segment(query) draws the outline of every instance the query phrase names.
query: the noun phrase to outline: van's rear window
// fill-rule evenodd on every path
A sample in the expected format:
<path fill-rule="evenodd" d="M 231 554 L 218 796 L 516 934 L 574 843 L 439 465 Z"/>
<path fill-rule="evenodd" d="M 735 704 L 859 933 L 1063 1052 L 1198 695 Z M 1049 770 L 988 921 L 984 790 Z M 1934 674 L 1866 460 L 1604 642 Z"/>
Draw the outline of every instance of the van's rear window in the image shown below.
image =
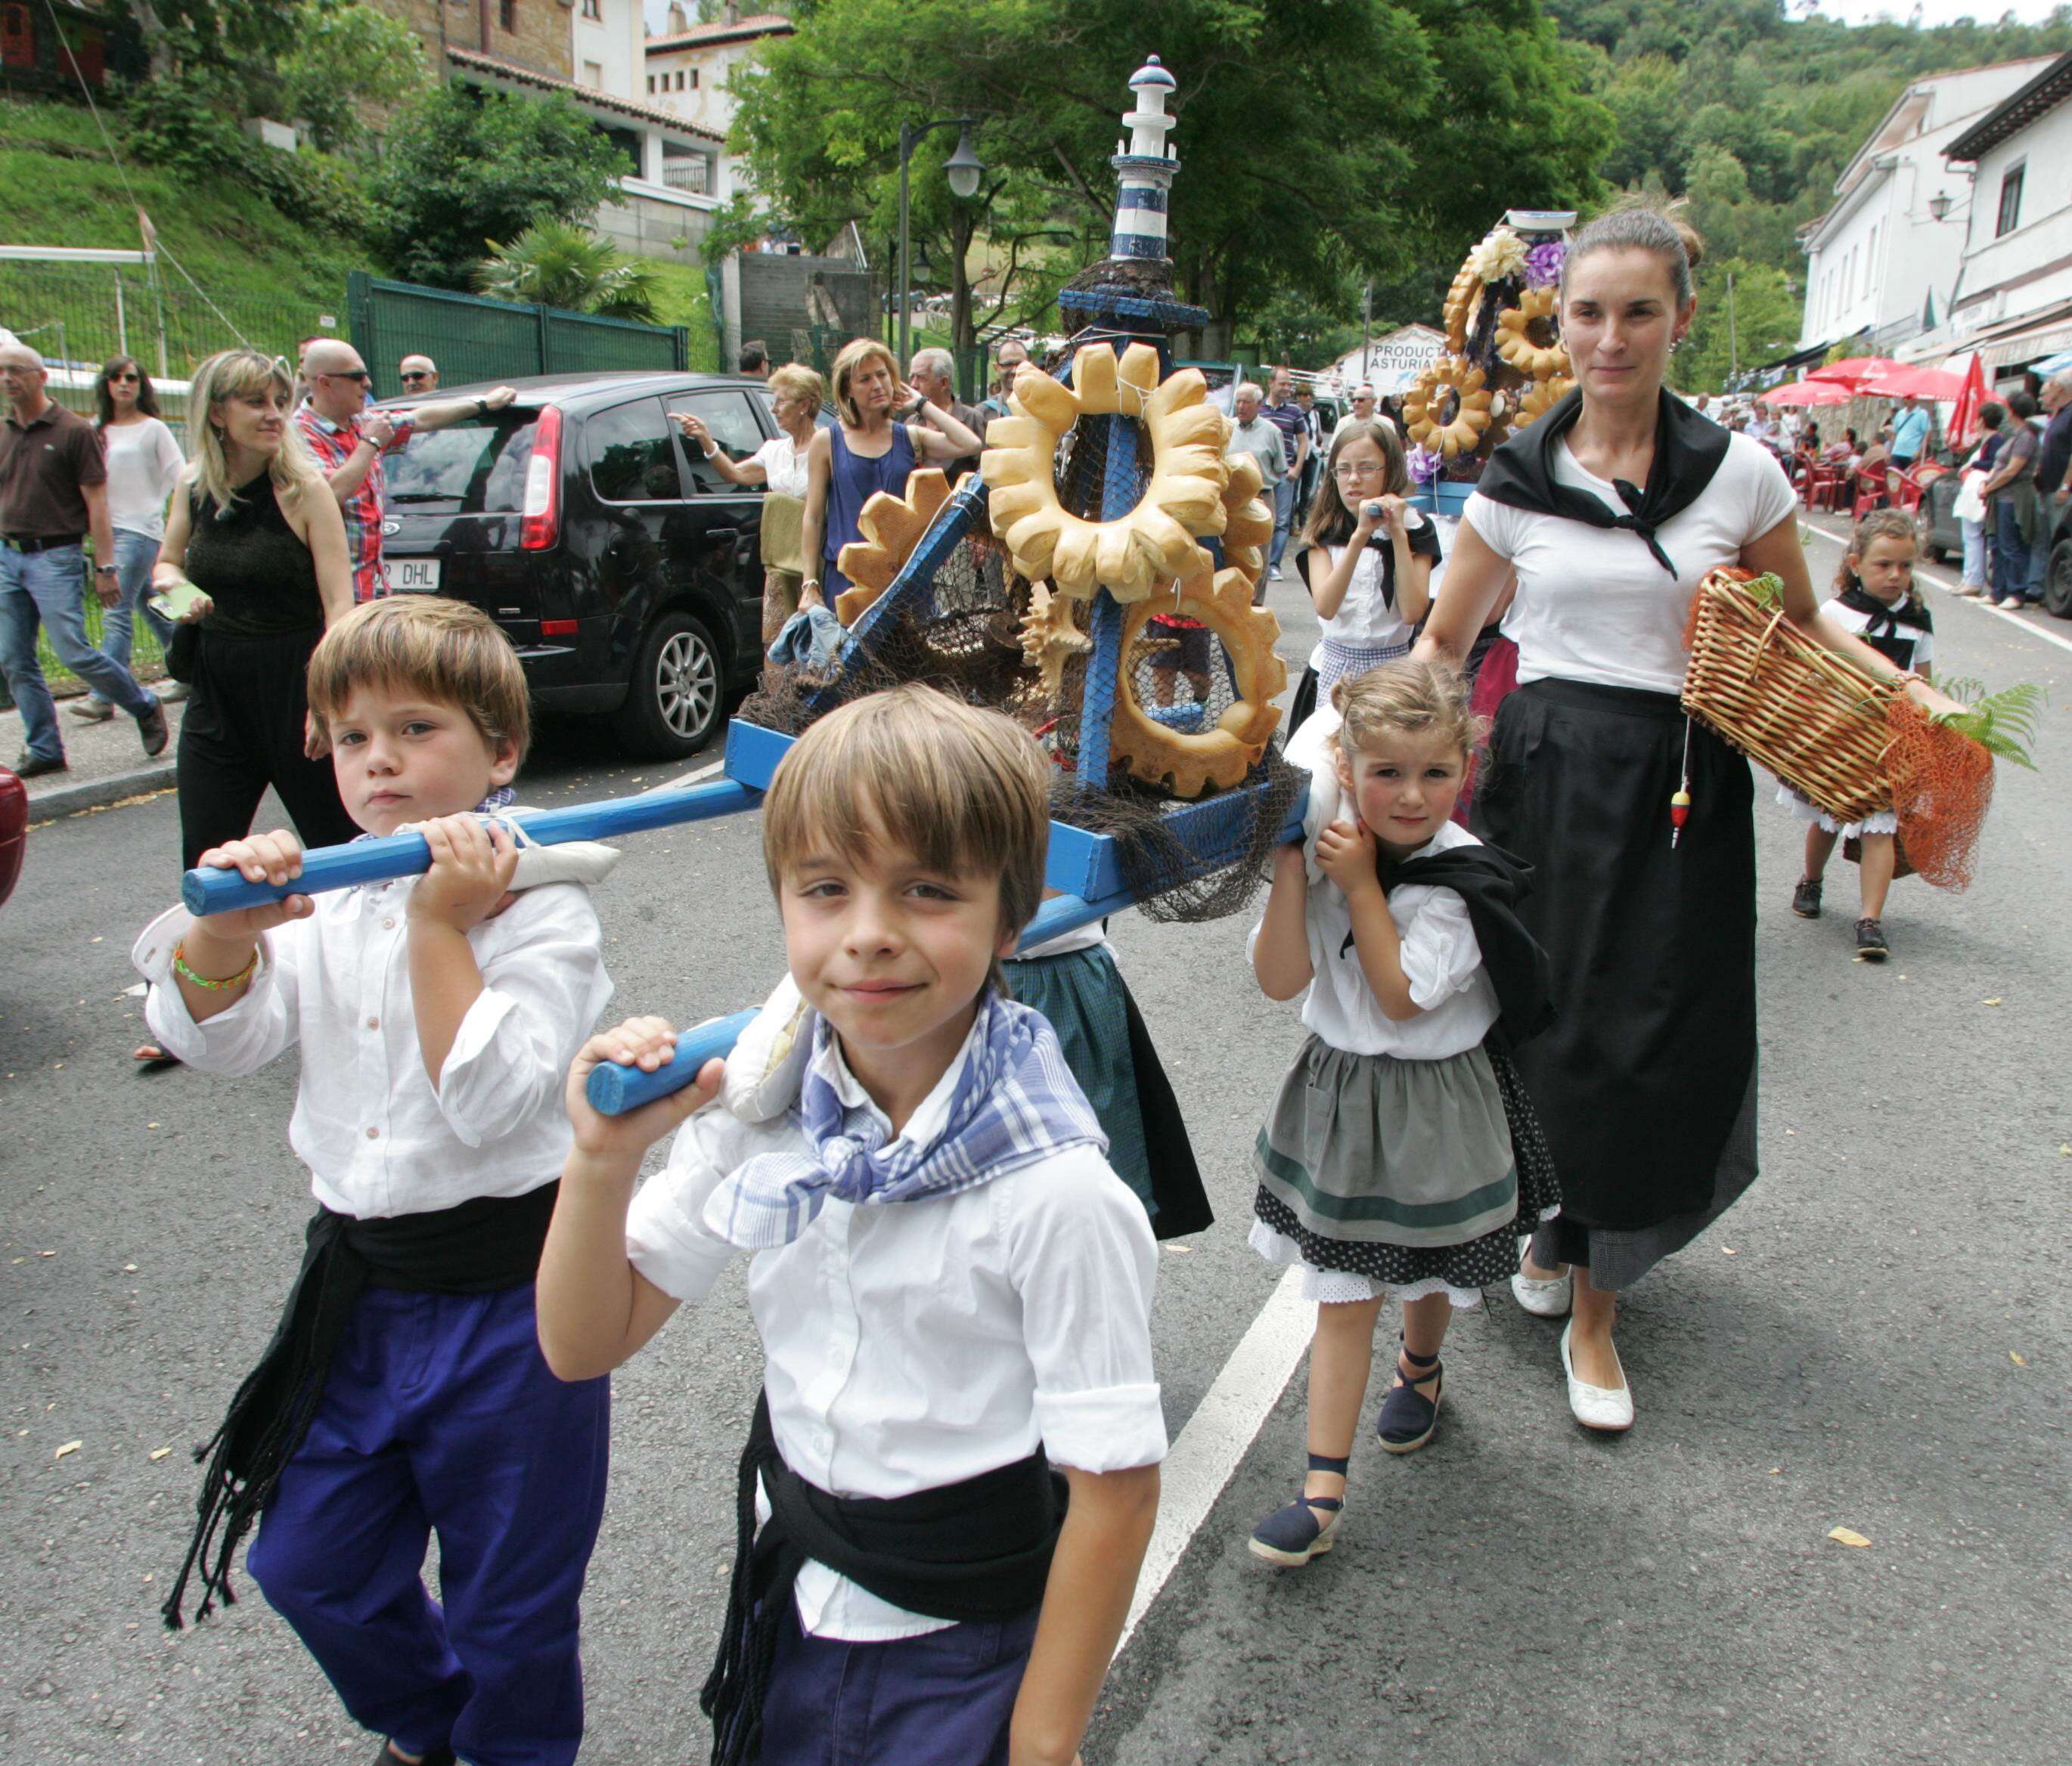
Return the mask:
<path fill-rule="evenodd" d="M 386 501 L 390 507 L 421 513 L 512 513 L 521 510 L 537 412 L 506 409 L 438 429 L 417 431 L 403 450 L 385 458 Z"/>

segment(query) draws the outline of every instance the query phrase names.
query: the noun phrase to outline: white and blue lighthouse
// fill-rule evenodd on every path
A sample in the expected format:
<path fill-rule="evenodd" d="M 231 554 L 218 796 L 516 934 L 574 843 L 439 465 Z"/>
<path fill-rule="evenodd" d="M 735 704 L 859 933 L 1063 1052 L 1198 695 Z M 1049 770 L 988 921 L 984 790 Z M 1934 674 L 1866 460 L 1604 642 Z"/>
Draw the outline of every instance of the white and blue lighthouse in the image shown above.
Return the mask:
<path fill-rule="evenodd" d="M 1154 54 L 1128 82 L 1136 95 L 1135 107 L 1121 118 L 1131 132 L 1126 142 L 1120 141 L 1112 162 L 1120 177 L 1110 256 L 1117 259 L 1161 260 L 1167 258 L 1169 193 L 1178 163 L 1168 152 L 1164 138 L 1176 121 L 1165 111 L 1168 95 L 1176 88 L 1175 80 Z"/>

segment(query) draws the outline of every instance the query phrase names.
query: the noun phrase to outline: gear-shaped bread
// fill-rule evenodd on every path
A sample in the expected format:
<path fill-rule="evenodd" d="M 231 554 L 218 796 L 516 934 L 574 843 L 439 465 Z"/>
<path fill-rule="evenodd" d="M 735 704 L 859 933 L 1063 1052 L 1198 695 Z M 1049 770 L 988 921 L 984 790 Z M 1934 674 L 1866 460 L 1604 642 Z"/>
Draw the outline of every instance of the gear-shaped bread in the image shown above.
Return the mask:
<path fill-rule="evenodd" d="M 1497 351 L 1503 360 L 1539 381 L 1568 372 L 1570 363 L 1566 347 L 1557 341 L 1544 346 L 1533 342 L 1529 328 L 1535 321 L 1552 320 L 1557 305 L 1557 290 L 1551 285 L 1542 289 L 1528 289 L 1521 293 L 1518 306 L 1503 309 L 1497 320 Z"/>
<path fill-rule="evenodd" d="M 1464 265 L 1452 284 L 1444 304 L 1444 322 L 1448 349 L 1457 355 L 1465 351 L 1468 334 L 1484 291 L 1482 281 L 1472 267 Z"/>
<path fill-rule="evenodd" d="M 1447 356 L 1421 372 L 1403 408 L 1404 418 L 1412 442 L 1437 450 L 1447 458 L 1473 452 L 1490 422 L 1493 393 L 1486 388 L 1483 371 L 1459 355 Z M 1455 416 L 1443 423 L 1437 417 L 1448 390 L 1458 396 Z"/>
<path fill-rule="evenodd" d="M 1248 454 L 1231 458 L 1230 478 L 1223 496 L 1226 519 L 1221 538 L 1224 565 L 1244 570 L 1256 589 L 1265 565 L 1265 547 L 1273 533 L 1274 514 L 1263 497 L 1263 473 L 1256 457 Z M 1198 546 L 1194 569 L 1181 579 L 1184 585 L 1203 595 L 1211 593 L 1215 562 L 1206 548 Z"/>
<path fill-rule="evenodd" d="M 845 544 L 837 560 L 839 569 L 855 585 L 837 598 L 836 617 L 849 627 L 883 593 L 911 556 L 951 494 L 944 471 L 938 467 L 921 467 L 910 473 L 903 498 L 896 498 L 882 491 L 874 493 L 860 510 L 857 525 L 865 539 Z"/>
<path fill-rule="evenodd" d="M 1160 593 L 1137 602 L 1125 612 L 1120 654 L 1129 657 L 1151 618 L 1174 614 L 1201 622 L 1219 637 L 1229 655 L 1239 695 L 1213 728 L 1194 734 L 1170 729 L 1146 715 L 1128 680 L 1117 694 L 1111 729 L 1111 752 L 1137 778 L 1164 786 L 1181 799 L 1194 799 L 1211 786 L 1226 790 L 1239 784 L 1262 757 L 1282 714 L 1272 701 L 1286 686 L 1286 664 L 1274 651 L 1279 622 L 1269 610 L 1252 606 L 1252 581 L 1243 569 L 1229 566 L 1215 573 L 1212 583 L 1181 584 L 1176 593 Z"/>
<path fill-rule="evenodd" d="M 1564 374 L 1535 382 L 1520 400 L 1515 419 L 1515 429 L 1528 427 L 1574 388 L 1575 380 Z"/>
<path fill-rule="evenodd" d="M 1207 383 L 1198 370 L 1184 370 L 1159 382 L 1157 353 L 1149 345 L 1132 345 L 1118 361 L 1109 344 L 1081 349 L 1073 359 L 1074 388 L 1027 364 L 1022 368 L 1009 401 L 1011 415 L 989 423 L 980 470 L 990 491 L 989 510 L 994 532 L 1007 545 L 1018 570 L 1031 581 L 1048 579 L 1056 591 L 1087 600 L 1104 585 L 1121 602 L 1141 602 L 1159 583 L 1188 573 L 1198 537 L 1222 534 L 1227 516 L 1223 497 L 1231 472 L 1223 452 L 1230 433 L 1230 421 L 1207 402 Z M 1066 511 L 1058 499 L 1054 462 L 1060 440 L 1081 417 L 1119 414 L 1141 418 L 1152 442 L 1153 474 L 1141 499 L 1127 515 L 1107 521 L 1092 521 Z"/>

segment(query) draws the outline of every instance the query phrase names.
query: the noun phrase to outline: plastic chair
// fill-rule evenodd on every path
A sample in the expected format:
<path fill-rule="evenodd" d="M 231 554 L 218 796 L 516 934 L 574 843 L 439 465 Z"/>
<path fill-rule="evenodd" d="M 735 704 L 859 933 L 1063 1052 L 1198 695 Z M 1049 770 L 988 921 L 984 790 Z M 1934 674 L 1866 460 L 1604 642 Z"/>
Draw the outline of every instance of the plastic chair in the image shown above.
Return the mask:
<path fill-rule="evenodd" d="M 1893 473 L 1893 507 L 1903 512 L 1914 513 L 1919 509 L 1926 487 L 1926 482 L 1904 470 Z"/>
<path fill-rule="evenodd" d="M 1885 474 L 1885 488 L 1881 491 L 1875 487 L 1859 489 L 1854 498 L 1851 511 L 1852 521 L 1859 521 L 1868 513 L 1883 504 L 1890 504 L 1893 481 L 1904 475 L 1889 469 Z"/>
<path fill-rule="evenodd" d="M 1811 468 L 1802 486 L 1802 493 L 1806 507 L 1810 511 L 1817 508 L 1832 511 L 1836 506 L 1840 492 L 1840 475 L 1833 463 L 1815 462 Z"/>

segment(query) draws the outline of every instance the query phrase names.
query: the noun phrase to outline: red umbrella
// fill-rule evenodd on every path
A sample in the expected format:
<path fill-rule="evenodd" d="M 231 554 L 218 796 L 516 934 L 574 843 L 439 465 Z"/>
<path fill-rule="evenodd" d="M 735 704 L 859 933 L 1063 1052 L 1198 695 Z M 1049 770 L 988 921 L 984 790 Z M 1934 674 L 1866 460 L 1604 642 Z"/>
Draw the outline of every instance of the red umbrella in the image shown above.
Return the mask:
<path fill-rule="evenodd" d="M 1915 366 L 1899 368 L 1861 387 L 1859 391 L 1868 396 L 1898 399 L 1915 398 L 1942 402 L 1951 402 L 1959 397 L 1965 384 L 1963 376 L 1941 370 Z"/>
<path fill-rule="evenodd" d="M 1813 406 L 1848 404 L 1853 396 L 1849 388 L 1833 382 L 1808 380 L 1781 385 L 1757 395 L 1760 401 L 1781 406 Z"/>
<path fill-rule="evenodd" d="M 1964 377 L 1946 434 L 1947 439 L 1952 446 L 1966 445 L 1978 425 L 1978 417 L 1987 396 L 1981 357 L 1975 351 L 1971 356 L 1969 368 Z"/>
<path fill-rule="evenodd" d="M 1831 381 L 1856 388 L 1869 380 L 1879 379 L 1902 366 L 1888 357 L 1850 358 L 1812 371 L 1805 376 L 1807 380 Z"/>

